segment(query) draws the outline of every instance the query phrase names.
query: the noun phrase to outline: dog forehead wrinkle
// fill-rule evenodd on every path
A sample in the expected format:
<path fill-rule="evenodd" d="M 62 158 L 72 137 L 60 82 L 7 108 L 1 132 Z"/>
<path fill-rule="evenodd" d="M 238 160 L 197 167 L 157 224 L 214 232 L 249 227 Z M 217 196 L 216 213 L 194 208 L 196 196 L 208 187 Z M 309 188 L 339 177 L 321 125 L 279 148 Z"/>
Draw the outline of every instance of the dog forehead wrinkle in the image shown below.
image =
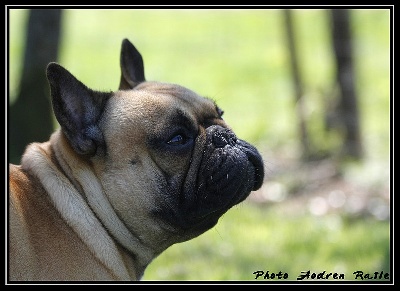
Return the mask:
<path fill-rule="evenodd" d="M 167 113 L 166 112 L 165 120 L 165 124 L 169 126 L 170 127 L 171 125 L 182 126 L 191 132 L 196 132 L 198 128 L 196 123 L 196 119 L 192 114 L 188 114 L 187 111 L 185 111 L 178 107 L 178 109 L 173 109 Z"/>

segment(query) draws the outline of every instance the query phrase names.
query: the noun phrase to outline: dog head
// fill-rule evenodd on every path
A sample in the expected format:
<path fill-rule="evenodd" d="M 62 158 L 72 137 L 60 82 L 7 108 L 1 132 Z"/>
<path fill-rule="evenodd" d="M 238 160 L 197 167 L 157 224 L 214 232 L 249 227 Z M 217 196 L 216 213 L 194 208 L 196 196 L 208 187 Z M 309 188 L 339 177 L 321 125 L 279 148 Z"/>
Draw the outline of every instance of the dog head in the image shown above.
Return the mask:
<path fill-rule="evenodd" d="M 122 44 L 121 57 L 121 77 L 119 90 L 115 92 L 98 92 L 88 88 L 60 65 L 51 62 L 46 70 L 50 86 L 54 112 L 73 154 L 89 167 L 95 174 L 113 209 L 129 230 L 149 246 L 156 248 L 158 253 L 172 244 L 190 239 L 213 227 L 221 216 L 232 207 L 247 198 L 251 191 L 259 189 L 263 182 L 264 173 L 262 158 L 255 147 L 237 137 L 222 118 L 223 111 L 211 100 L 179 85 L 149 81 L 145 80 L 143 61 L 141 55 L 131 43 L 125 39 Z"/>

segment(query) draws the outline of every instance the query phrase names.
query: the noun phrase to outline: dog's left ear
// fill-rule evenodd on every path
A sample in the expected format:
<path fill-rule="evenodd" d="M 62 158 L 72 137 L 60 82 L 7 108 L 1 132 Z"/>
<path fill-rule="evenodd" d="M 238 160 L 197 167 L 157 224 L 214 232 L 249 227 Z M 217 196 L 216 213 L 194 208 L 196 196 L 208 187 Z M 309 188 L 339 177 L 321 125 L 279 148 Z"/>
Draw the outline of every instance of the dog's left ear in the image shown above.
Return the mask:
<path fill-rule="evenodd" d="M 112 93 L 106 93 L 94 91 L 90 89 L 78 80 L 69 72 L 61 66 L 55 63 L 50 63 L 47 68 L 47 76 L 50 86 L 53 109 L 56 117 L 63 131 L 69 140 L 71 145 L 78 154 L 90 156 L 100 153 L 99 149 L 105 150 L 105 143 L 101 132 L 98 126 L 98 122 L 103 111 L 106 103 Z"/>
<path fill-rule="evenodd" d="M 121 76 L 120 84 L 118 89 L 123 90 L 132 89 L 140 83 L 145 81 L 144 68 L 142 56 L 139 52 L 128 39 L 124 39 L 122 43 L 120 58 Z"/>

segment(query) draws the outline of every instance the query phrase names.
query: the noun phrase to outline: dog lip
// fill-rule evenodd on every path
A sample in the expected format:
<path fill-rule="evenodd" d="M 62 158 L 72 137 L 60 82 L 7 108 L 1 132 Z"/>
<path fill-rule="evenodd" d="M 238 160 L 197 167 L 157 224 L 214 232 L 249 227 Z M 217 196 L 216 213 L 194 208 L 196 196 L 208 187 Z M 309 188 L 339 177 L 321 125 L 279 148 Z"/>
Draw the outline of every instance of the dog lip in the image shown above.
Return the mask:
<path fill-rule="evenodd" d="M 262 185 L 264 181 L 264 169 L 263 160 L 260 154 L 256 148 L 250 144 L 245 141 L 241 140 L 238 140 L 237 143 L 243 152 L 244 151 L 248 159 L 248 160 L 254 168 L 254 183 L 252 189 L 252 191 L 258 190 Z"/>
<path fill-rule="evenodd" d="M 263 163 L 261 159 L 257 158 L 253 155 L 250 155 L 249 157 L 249 161 L 253 164 L 255 173 L 254 174 L 254 180 L 253 191 L 260 189 L 263 183 L 264 179 L 264 170 Z"/>

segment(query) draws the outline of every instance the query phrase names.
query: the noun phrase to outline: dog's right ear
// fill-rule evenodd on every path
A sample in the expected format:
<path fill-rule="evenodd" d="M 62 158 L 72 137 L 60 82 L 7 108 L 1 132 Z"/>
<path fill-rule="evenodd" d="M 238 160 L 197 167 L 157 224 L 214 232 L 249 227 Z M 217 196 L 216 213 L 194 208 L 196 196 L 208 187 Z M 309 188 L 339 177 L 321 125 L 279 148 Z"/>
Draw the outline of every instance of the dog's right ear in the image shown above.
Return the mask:
<path fill-rule="evenodd" d="M 121 90 L 125 90 L 132 89 L 140 83 L 145 81 L 144 68 L 142 56 L 139 52 L 128 39 L 124 39 L 122 43 L 120 58 L 121 78 L 119 88 Z"/>

